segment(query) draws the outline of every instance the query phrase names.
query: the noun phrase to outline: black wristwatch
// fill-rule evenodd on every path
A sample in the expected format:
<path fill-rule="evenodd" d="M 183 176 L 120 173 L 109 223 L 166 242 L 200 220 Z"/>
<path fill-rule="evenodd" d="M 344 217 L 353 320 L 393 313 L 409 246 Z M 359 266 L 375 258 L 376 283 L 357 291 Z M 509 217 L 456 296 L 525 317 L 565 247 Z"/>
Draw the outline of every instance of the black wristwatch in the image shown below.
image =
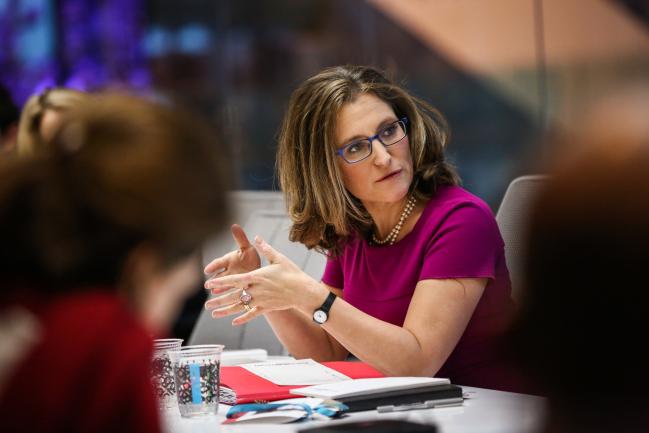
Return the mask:
<path fill-rule="evenodd" d="M 322 305 L 317 309 L 313 313 L 313 321 L 321 325 L 325 323 L 328 319 L 330 309 L 333 303 L 337 296 L 331 291 L 328 296 Z"/>

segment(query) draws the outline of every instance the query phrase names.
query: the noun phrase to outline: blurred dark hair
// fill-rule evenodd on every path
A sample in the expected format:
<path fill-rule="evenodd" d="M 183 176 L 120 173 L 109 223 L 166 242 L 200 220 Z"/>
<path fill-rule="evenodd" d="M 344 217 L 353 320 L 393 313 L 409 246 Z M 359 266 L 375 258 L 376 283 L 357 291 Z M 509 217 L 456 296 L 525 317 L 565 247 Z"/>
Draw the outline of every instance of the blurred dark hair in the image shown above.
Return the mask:
<path fill-rule="evenodd" d="M 580 146 L 582 150 L 560 166 L 536 201 L 532 212 L 526 259 L 526 290 L 517 324 L 514 328 L 513 342 L 524 366 L 539 388 L 550 400 L 550 424 L 559 424 L 567 431 L 646 431 L 648 417 L 643 403 L 647 401 L 649 355 L 644 347 L 649 339 L 649 328 L 645 316 L 649 303 L 646 267 L 649 263 L 649 142 L 635 142 L 624 139 L 612 139 L 602 143 L 585 143 Z"/>
<path fill-rule="evenodd" d="M 228 176 L 212 131 L 203 123 L 186 113 L 172 110 L 131 96 L 106 94 L 87 98 L 69 111 L 50 148 L 31 156 L 0 163 L 0 274 L 5 283 L 27 284 L 45 290 L 90 284 L 116 284 L 125 260 L 134 247 L 145 244 L 153 248 L 165 264 L 171 264 L 195 251 L 204 239 L 215 232 L 227 218 L 225 196 Z"/>
<path fill-rule="evenodd" d="M 12 125 L 18 123 L 20 113 L 11 96 L 8 90 L 0 82 L 0 137 L 5 133 L 7 128 Z"/>

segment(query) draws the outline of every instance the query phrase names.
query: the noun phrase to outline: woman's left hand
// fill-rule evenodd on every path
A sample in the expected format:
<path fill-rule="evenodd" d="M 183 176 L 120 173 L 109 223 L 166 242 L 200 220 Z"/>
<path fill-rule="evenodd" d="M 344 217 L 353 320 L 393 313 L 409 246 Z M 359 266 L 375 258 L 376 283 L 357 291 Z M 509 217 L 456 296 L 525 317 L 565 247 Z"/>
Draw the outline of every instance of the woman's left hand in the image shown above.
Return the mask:
<path fill-rule="evenodd" d="M 268 243 L 256 235 L 254 244 L 257 249 L 268 261 L 269 265 L 247 273 L 224 276 L 210 279 L 206 281 L 205 286 L 212 294 L 219 295 L 206 302 L 205 308 L 212 311 L 212 317 L 217 318 L 239 313 L 246 310 L 240 298 L 243 290 L 231 290 L 235 288 L 244 288 L 252 298 L 249 302 L 251 309 L 233 320 L 232 325 L 241 325 L 267 312 L 297 308 L 307 312 L 313 302 L 311 294 L 316 292 L 320 285 L 312 278 L 305 273 L 294 263 L 282 254 L 273 249 Z"/>

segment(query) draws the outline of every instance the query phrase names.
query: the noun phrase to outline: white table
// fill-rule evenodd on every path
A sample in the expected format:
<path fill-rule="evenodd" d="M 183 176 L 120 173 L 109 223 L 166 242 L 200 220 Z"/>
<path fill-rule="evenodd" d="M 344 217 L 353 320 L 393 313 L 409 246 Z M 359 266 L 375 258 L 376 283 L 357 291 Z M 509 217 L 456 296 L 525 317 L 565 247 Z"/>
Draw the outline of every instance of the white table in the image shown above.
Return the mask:
<path fill-rule="evenodd" d="M 529 395 L 512 393 L 463 386 L 464 391 L 469 397 L 461 407 L 453 407 L 380 414 L 375 411 L 358 412 L 350 414 L 345 419 L 328 421 L 330 423 L 341 423 L 358 420 L 399 418 L 419 422 L 436 423 L 440 433 L 535 433 L 540 424 L 545 402 L 543 398 Z M 163 424 L 167 432 L 172 433 L 258 432 L 273 433 L 281 433 L 296 432 L 309 426 L 314 426 L 321 423 L 313 422 L 277 425 L 264 424 L 234 425 L 221 425 L 229 406 L 221 406 L 217 415 L 191 419 L 182 418 L 176 408 L 163 413 Z"/>

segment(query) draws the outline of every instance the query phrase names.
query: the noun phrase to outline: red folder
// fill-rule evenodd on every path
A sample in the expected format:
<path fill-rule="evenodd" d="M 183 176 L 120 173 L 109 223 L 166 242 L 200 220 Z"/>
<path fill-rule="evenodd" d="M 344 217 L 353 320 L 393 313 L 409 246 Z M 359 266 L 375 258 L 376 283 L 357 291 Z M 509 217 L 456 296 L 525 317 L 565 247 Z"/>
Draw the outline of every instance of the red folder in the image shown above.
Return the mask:
<path fill-rule="evenodd" d="M 277 385 L 239 366 L 223 366 L 220 368 L 221 402 L 227 404 L 259 403 L 297 397 L 288 392 L 292 389 L 307 385 L 299 385 L 285 386 Z M 385 377 L 381 373 L 363 362 L 351 361 L 335 361 L 321 363 L 353 379 Z"/>

